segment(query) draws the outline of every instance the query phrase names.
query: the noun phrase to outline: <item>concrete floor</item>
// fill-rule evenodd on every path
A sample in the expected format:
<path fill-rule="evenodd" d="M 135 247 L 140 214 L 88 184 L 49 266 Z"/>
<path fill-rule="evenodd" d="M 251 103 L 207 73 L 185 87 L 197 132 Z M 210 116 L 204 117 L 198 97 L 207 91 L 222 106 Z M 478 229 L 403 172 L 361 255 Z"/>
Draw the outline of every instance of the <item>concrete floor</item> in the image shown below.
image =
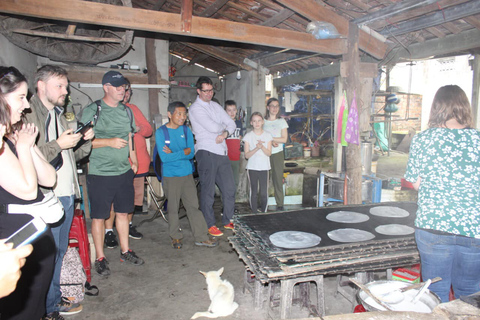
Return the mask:
<path fill-rule="evenodd" d="M 119 249 L 105 249 L 112 273 L 108 278 L 102 278 L 92 271 L 92 284 L 97 285 L 100 290 L 99 297 L 85 297 L 83 312 L 67 317 L 72 320 L 83 319 L 114 319 L 118 320 L 129 319 L 189 319 L 196 311 L 206 311 L 210 303 L 204 278 L 198 271 L 209 271 L 225 267 L 223 278 L 229 280 L 235 288 L 235 300 L 240 306 L 233 315 L 222 319 L 279 319 L 277 306 L 269 316 L 265 310 L 255 310 L 251 293 L 242 293 L 245 266 L 228 242 L 227 237 L 233 235 L 232 231 L 225 231 L 225 235 L 219 238 L 220 245 L 215 248 L 196 247 L 186 218 L 180 219 L 184 235 L 183 248 L 177 251 L 171 247 L 166 222 L 159 218 L 150 223 L 145 224 L 138 229 L 145 237 L 141 240 L 130 239 L 132 249 L 147 262 L 142 266 L 132 266 L 119 261 Z M 335 296 L 336 284 L 336 276 L 326 276 L 325 283 L 326 315 L 348 313 L 352 312 L 352 303 L 339 294 Z M 393 152 L 388 156 L 380 156 L 377 166 L 377 175 L 383 179 L 403 177 L 407 155 Z M 309 317 L 309 311 L 295 306 L 293 316 L 297 318 Z M 221 225 L 220 212 L 220 201 L 217 197 L 215 210 L 218 224 Z M 240 205 L 239 211 L 249 213 L 248 205 Z M 134 223 L 152 215 L 152 210 L 148 216 L 136 216 Z M 346 287 L 347 292 L 353 292 L 352 288 Z"/>
<path fill-rule="evenodd" d="M 235 300 L 240 306 L 233 315 L 223 319 L 273 319 L 263 310 L 255 310 L 251 294 L 242 292 L 245 266 L 228 242 L 227 237 L 232 235 L 233 231 L 225 231 L 225 235 L 219 238 L 220 245 L 215 248 L 196 247 L 187 219 L 180 219 L 184 235 L 183 248 L 177 251 L 170 246 L 167 223 L 160 218 L 137 229 L 145 235 L 142 240 L 130 240 L 132 249 L 147 262 L 142 266 L 134 266 L 119 262 L 119 249 L 106 249 L 106 256 L 109 261 L 112 274 L 107 278 L 100 277 L 92 270 L 92 283 L 101 290 L 98 297 L 86 297 L 83 303 L 84 309 L 80 314 L 68 316 L 68 319 L 114 319 L 118 320 L 135 319 L 189 319 L 196 311 L 206 311 L 210 303 L 204 278 L 198 271 L 217 270 L 222 267 L 226 268 L 222 277 L 231 282 L 235 289 Z M 334 296 L 336 277 L 326 277 L 325 282 L 326 310 L 327 315 L 346 313 L 350 310 L 352 304 L 340 295 Z M 308 317 L 309 311 L 296 306 L 293 311 L 295 318 Z M 217 221 L 221 224 L 219 214 L 220 208 L 216 205 Z M 135 218 L 138 222 L 148 216 L 139 216 Z M 278 311 L 276 306 L 272 313 L 275 319 Z M 246 206 L 240 205 L 240 210 L 245 212 Z"/>

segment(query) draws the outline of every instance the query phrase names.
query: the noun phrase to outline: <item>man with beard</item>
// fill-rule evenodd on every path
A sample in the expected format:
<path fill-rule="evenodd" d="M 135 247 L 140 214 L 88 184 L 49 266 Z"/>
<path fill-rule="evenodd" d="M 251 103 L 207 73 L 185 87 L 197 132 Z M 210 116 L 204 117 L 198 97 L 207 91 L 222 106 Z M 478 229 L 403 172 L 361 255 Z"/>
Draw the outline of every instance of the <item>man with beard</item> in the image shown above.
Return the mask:
<path fill-rule="evenodd" d="M 56 252 L 54 273 L 47 296 L 46 307 L 47 314 L 43 319 L 63 319 L 59 314 L 74 314 L 83 310 L 81 305 L 71 303 L 68 299 L 62 298 L 60 290 L 60 277 L 62 262 L 68 246 L 68 239 L 74 213 L 74 199 L 80 197 L 80 190 L 77 177 L 76 162 L 89 154 L 91 147 L 91 140 L 94 136 L 93 129 L 89 129 L 84 135 L 80 133 L 75 134 L 73 129 L 70 129 L 62 107 L 64 106 L 67 94 L 68 83 L 67 72 L 61 67 L 50 65 L 46 65 L 37 70 L 35 77 L 36 93 L 30 100 L 31 112 L 26 114 L 27 122 L 35 124 L 38 128 L 37 145 L 48 161 L 55 165 L 57 170 L 57 182 L 53 189 L 54 192 L 64 207 L 65 215 L 60 221 L 50 226 L 53 233 L 57 251 Z M 74 153 L 73 149 L 82 139 L 86 140 Z M 51 190 L 41 189 L 47 192 Z"/>

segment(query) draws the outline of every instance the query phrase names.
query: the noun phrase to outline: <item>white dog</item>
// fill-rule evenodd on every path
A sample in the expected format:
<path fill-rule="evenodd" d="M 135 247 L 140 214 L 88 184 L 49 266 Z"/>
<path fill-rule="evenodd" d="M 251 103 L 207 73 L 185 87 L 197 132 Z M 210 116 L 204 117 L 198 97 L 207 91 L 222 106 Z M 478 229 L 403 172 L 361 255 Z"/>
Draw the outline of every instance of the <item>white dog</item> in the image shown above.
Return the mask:
<path fill-rule="evenodd" d="M 207 312 L 198 312 L 193 315 L 191 319 L 195 319 L 199 317 L 215 318 L 219 317 L 230 316 L 238 308 L 238 304 L 234 300 L 234 289 L 231 283 L 226 280 L 222 280 L 220 277 L 225 269 L 223 267 L 217 271 L 199 272 L 205 276 L 208 288 L 208 292 L 211 302 L 211 303 Z"/>

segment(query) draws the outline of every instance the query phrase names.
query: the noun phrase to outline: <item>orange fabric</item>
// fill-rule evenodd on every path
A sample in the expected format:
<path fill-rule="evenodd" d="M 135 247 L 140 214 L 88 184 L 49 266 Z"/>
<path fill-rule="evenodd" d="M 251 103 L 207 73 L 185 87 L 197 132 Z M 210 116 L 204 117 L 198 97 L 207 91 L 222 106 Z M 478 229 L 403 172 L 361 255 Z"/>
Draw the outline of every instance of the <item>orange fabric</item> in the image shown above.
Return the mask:
<path fill-rule="evenodd" d="M 135 149 L 138 161 L 138 169 L 137 174 L 143 174 L 148 172 L 150 167 L 151 159 L 146 146 L 146 138 L 150 137 L 154 133 L 151 125 L 137 106 L 129 103 L 125 104 L 130 107 L 133 113 L 136 127 L 137 131 L 134 136 L 134 141 Z"/>

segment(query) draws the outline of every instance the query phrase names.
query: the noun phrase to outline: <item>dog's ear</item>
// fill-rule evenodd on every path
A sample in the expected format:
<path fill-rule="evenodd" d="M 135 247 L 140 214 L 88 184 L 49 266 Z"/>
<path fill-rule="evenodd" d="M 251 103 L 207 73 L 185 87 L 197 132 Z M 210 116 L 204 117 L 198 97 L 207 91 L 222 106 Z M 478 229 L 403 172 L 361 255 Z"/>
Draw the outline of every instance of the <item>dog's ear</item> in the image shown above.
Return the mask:
<path fill-rule="evenodd" d="M 225 267 L 221 267 L 217 272 L 218 272 L 219 276 L 223 274 L 224 268 Z"/>
<path fill-rule="evenodd" d="M 206 277 L 206 273 L 202 271 L 198 271 L 205 277 Z"/>

